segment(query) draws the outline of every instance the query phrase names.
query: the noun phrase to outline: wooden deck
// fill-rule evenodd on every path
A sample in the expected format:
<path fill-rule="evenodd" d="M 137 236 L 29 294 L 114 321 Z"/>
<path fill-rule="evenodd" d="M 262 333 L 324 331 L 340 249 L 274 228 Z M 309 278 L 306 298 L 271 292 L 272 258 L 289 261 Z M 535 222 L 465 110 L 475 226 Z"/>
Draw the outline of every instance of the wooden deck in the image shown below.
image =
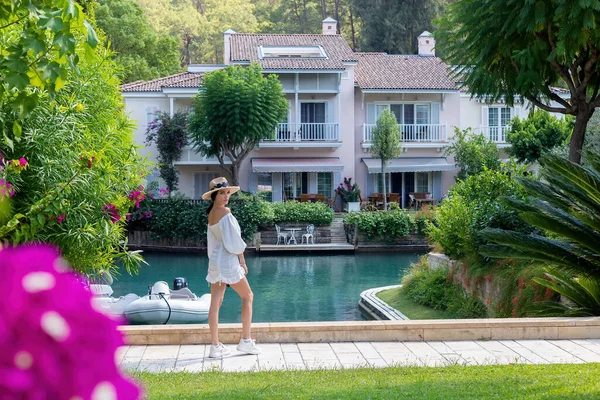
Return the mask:
<path fill-rule="evenodd" d="M 309 251 L 353 251 L 355 250 L 353 245 L 341 243 L 324 243 L 320 244 L 309 244 L 289 245 L 279 244 L 281 245 L 265 244 L 257 246 L 256 250 L 261 252 L 266 251 L 280 251 L 285 252 L 290 251 L 294 252 Z"/>

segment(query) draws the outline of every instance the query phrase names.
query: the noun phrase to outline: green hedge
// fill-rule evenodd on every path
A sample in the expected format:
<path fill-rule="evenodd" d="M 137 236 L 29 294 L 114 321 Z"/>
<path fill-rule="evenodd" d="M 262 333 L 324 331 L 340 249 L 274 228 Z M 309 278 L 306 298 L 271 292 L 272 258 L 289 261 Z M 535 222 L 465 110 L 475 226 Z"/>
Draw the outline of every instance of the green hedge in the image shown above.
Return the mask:
<path fill-rule="evenodd" d="M 150 230 L 154 238 L 184 238 L 192 240 L 205 240 L 208 221 L 206 212 L 209 202 L 192 200 L 180 195 L 175 195 L 169 198 L 156 200 L 148 198 L 142 202 L 141 207 L 132 214 L 133 217 L 129 224 L 129 230 Z M 293 201 L 282 203 L 272 203 L 262 200 L 255 195 L 244 192 L 239 192 L 232 196 L 228 206 L 239 222 L 244 239 L 250 241 L 259 226 L 277 223 L 311 223 L 315 225 L 329 225 L 333 219 L 333 211 L 326 205 L 322 203 L 301 203 Z M 152 215 L 147 218 L 143 215 Z"/>
<path fill-rule="evenodd" d="M 344 224 L 358 224 L 359 231 L 372 238 L 377 237 L 391 240 L 408 235 L 414 230 L 415 225 L 413 220 L 405 211 L 398 209 L 394 209 L 387 211 L 359 212 L 352 212 L 347 214 L 344 218 Z"/>

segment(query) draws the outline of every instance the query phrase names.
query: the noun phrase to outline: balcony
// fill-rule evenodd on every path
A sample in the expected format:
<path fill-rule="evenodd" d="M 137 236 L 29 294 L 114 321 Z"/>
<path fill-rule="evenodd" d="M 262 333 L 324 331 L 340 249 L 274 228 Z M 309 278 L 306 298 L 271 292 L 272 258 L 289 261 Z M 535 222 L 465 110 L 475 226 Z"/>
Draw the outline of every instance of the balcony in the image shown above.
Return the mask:
<path fill-rule="evenodd" d="M 404 147 L 421 148 L 439 148 L 447 145 L 447 126 L 444 124 L 404 124 L 400 126 L 402 134 L 401 143 L 402 141 Z M 363 139 L 362 146 L 364 149 L 372 147 L 373 131 L 376 125 L 374 124 L 363 124 Z"/>
<path fill-rule="evenodd" d="M 182 155 L 180 160 L 174 162 L 175 165 L 212 165 L 219 164 L 218 158 L 214 157 L 207 157 L 195 152 L 195 150 L 190 145 L 182 147 Z M 229 165 L 230 161 L 227 157 L 225 163 Z"/>
<path fill-rule="evenodd" d="M 507 134 L 510 129 L 510 126 L 481 126 L 480 132 L 488 139 L 495 143 L 500 147 L 506 147 L 511 145 L 506 142 L 506 138 Z"/>
<path fill-rule="evenodd" d="M 276 129 L 274 139 L 270 140 L 263 140 L 259 145 L 260 148 L 302 148 L 306 148 L 327 147 L 336 148 L 341 146 L 339 127 L 339 123 L 280 123 Z"/>

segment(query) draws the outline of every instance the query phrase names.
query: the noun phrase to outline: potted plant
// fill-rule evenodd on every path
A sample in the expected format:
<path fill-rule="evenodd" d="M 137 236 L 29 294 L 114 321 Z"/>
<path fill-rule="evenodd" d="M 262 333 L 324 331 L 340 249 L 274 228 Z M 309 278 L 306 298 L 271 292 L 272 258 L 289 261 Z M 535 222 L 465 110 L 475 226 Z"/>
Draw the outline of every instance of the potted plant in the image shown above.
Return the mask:
<path fill-rule="evenodd" d="M 337 193 L 341 196 L 342 200 L 346 205 L 346 212 L 356 211 L 356 212 L 360 211 L 360 189 L 356 183 L 352 183 L 352 178 L 344 178 L 344 182 L 340 184 L 336 190 Z"/>

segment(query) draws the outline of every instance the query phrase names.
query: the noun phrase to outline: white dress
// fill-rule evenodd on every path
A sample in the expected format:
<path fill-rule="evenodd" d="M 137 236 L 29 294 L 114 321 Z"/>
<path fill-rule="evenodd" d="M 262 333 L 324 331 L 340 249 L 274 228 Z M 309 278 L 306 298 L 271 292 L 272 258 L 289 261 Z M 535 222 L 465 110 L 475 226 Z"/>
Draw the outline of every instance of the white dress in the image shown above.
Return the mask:
<path fill-rule="evenodd" d="M 208 273 L 206 279 L 211 284 L 222 282 L 228 284 L 234 284 L 240 281 L 244 276 L 244 271 L 239 262 L 238 255 L 244 252 L 246 245 L 241 236 L 241 230 L 238 222 L 232 214 L 228 213 L 217 223 L 213 225 L 208 225 L 207 232 L 207 247 L 209 260 Z"/>

